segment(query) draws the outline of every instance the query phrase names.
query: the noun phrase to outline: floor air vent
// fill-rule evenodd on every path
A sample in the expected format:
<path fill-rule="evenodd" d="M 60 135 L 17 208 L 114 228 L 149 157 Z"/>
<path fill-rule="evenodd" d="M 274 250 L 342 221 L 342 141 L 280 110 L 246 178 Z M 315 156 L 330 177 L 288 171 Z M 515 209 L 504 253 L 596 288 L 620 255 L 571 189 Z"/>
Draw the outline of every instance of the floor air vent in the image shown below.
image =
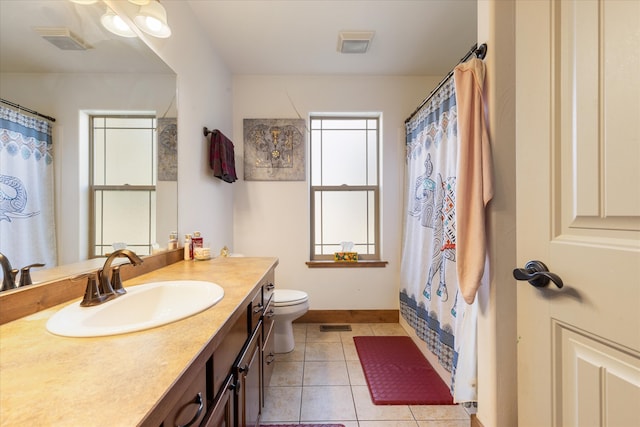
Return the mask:
<path fill-rule="evenodd" d="M 320 325 L 320 330 L 321 332 L 340 331 L 352 331 L 352 329 L 350 325 Z"/>

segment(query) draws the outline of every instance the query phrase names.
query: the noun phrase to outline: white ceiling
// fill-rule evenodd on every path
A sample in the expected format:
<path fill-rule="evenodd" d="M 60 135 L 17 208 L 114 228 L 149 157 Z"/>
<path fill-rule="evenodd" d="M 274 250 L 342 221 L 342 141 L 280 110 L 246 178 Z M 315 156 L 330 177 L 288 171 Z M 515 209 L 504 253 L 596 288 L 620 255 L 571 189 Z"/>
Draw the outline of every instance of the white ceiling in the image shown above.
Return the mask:
<path fill-rule="evenodd" d="M 370 75 L 442 75 L 448 72 L 476 41 L 476 0 L 161 0 L 170 8 L 191 7 L 213 47 L 234 74 L 347 74 Z M 106 8 L 102 2 L 89 6 L 78 5 L 65 0 L 0 0 L 0 72 L 165 72 L 170 71 L 140 40 L 116 37 L 102 28 L 98 20 Z M 60 50 L 38 36 L 32 29 L 37 26 L 69 28 L 94 47 L 82 52 Z M 341 54 L 336 51 L 339 31 L 376 31 L 369 52 L 365 54 Z"/>
<path fill-rule="evenodd" d="M 234 74 L 344 74 L 387 75 L 445 75 L 476 42 L 476 0 L 239 0 L 188 0 L 200 23 L 210 37 L 211 42 Z M 376 31 L 369 52 L 365 54 L 341 54 L 337 52 L 338 35 L 340 31 Z"/>
<path fill-rule="evenodd" d="M 106 11 L 106 6 L 100 2 L 92 5 L 81 5 L 72 3 L 67 0 L 0 0 L 0 72 L 51 72 L 56 73 L 109 72 L 171 73 L 172 71 L 138 38 L 124 38 L 114 35 L 103 28 L 100 23 L 100 17 Z M 34 27 L 66 27 L 94 48 L 84 51 L 69 51 L 61 50 L 42 38 L 34 31 Z"/>

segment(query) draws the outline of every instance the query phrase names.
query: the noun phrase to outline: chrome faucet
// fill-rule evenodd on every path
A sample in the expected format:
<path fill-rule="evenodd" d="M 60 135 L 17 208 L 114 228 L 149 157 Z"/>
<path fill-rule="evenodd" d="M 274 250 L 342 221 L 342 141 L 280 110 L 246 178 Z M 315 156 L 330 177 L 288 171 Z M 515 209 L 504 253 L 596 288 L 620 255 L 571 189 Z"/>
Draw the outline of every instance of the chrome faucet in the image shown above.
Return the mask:
<path fill-rule="evenodd" d="M 0 253 L 0 265 L 2 266 L 3 274 L 3 280 L 1 288 L 0 286 L 0 291 L 2 291 L 16 288 L 16 284 L 15 281 L 18 271 L 17 269 L 13 269 L 9 260 L 6 256 Z"/>
<path fill-rule="evenodd" d="M 139 265 L 143 263 L 142 259 L 132 251 L 128 249 L 118 249 L 109 255 L 104 264 L 102 269 L 98 271 L 98 277 L 99 285 L 103 294 L 117 296 L 124 294 L 126 291 L 122 286 L 122 284 L 119 273 L 120 266 L 111 267 L 112 262 L 119 257 L 126 257 L 135 266 Z M 111 278 L 115 279 L 113 282 Z"/>

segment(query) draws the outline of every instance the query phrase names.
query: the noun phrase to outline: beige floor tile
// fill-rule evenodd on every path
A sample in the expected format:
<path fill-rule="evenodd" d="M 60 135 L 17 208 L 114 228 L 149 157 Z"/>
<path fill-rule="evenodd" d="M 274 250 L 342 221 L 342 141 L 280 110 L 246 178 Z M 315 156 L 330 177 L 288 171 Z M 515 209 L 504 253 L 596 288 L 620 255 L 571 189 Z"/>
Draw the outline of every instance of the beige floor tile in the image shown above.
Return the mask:
<path fill-rule="evenodd" d="M 314 424 L 342 424 L 346 427 L 359 427 L 358 422 L 359 421 L 351 420 L 346 421 L 344 420 L 329 420 L 324 419 L 320 420 L 309 420 L 305 421 L 305 423 Z M 261 424 L 263 424 L 262 421 Z"/>
<path fill-rule="evenodd" d="M 353 386 L 363 386 L 361 385 L 367 386 L 366 378 L 365 378 L 362 366 L 359 361 L 347 360 L 346 363 L 349 376 L 350 384 Z"/>
<path fill-rule="evenodd" d="M 266 422 L 299 422 L 302 390 L 302 387 L 267 387 L 265 394 L 265 404 L 261 417 L 261 421 Z"/>
<path fill-rule="evenodd" d="M 427 421 L 418 421 L 418 426 L 421 427 L 470 427 L 470 420 L 439 420 L 441 421 L 433 420 Z"/>
<path fill-rule="evenodd" d="M 342 345 L 339 341 L 335 343 L 307 343 L 305 351 L 305 362 L 310 361 L 330 361 L 345 360 Z"/>
<path fill-rule="evenodd" d="M 303 386 L 303 374 L 304 362 L 282 362 L 276 361 L 270 381 L 269 386 L 273 387 L 276 386 Z"/>
<path fill-rule="evenodd" d="M 408 405 L 374 405 L 373 403 L 367 386 L 351 386 L 354 398 L 358 420 L 367 420 L 371 421 L 376 420 L 415 420 Z"/>
<path fill-rule="evenodd" d="M 313 342 L 341 342 L 340 332 L 334 331 L 328 331 L 324 332 L 319 330 L 319 324 L 314 326 L 308 326 L 307 330 L 306 339 L 306 343 Z"/>
<path fill-rule="evenodd" d="M 350 324 L 352 331 L 341 331 L 340 336 L 343 342 L 353 342 L 353 336 L 366 336 L 373 335 L 373 331 L 369 324 Z"/>
<path fill-rule="evenodd" d="M 416 420 L 469 420 L 470 416 L 462 406 L 458 405 L 412 405 L 410 408 Z"/>
<path fill-rule="evenodd" d="M 395 323 L 382 323 L 380 324 L 372 324 L 371 326 L 375 336 L 404 336 L 408 334 L 399 324 Z"/>
<path fill-rule="evenodd" d="M 303 385 L 306 386 L 333 385 L 350 385 L 350 380 L 345 361 L 307 361 L 304 365 Z"/>
<path fill-rule="evenodd" d="M 266 403 L 261 421 L 266 424 L 309 422 L 316 423 L 340 423 L 348 427 L 469 427 L 470 419 L 464 408 L 456 405 L 433 406 L 373 405 L 353 341 L 353 336 L 380 335 L 407 335 L 399 324 L 351 324 L 352 331 L 341 331 L 319 332 L 319 324 L 294 323 L 295 350 L 286 354 L 277 354 L 271 386 L 267 388 Z"/>
<path fill-rule="evenodd" d="M 306 340 L 307 324 L 299 324 L 293 323 L 293 330 L 294 342 L 299 343 L 304 343 Z"/>
<path fill-rule="evenodd" d="M 305 422 L 322 419 L 325 420 L 356 420 L 356 414 L 350 386 L 312 386 L 303 388 L 300 420 Z"/>
<path fill-rule="evenodd" d="M 378 420 L 376 421 L 359 421 L 359 427 L 418 427 L 418 422 L 414 421 L 405 420 L 407 421 L 386 421 Z"/>
<path fill-rule="evenodd" d="M 342 346 L 343 344 L 343 351 L 345 356 L 345 360 L 359 361 L 359 357 L 356 350 L 354 342 L 352 340 L 351 342 L 343 341 Z"/>
<path fill-rule="evenodd" d="M 276 353 L 275 358 L 276 362 L 295 361 L 304 361 L 306 344 L 303 342 L 296 342 L 295 345 L 294 350 L 288 353 Z"/>

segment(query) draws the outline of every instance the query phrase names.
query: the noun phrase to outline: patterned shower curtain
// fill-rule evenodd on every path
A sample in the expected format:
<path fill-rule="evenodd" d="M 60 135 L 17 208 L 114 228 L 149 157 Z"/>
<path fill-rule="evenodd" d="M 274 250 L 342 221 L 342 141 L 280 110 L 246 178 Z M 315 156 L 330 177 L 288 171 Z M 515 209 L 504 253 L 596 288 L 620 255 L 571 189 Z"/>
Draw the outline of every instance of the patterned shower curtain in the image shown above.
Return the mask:
<path fill-rule="evenodd" d="M 41 263 L 48 267 L 56 266 L 57 259 L 54 213 L 54 184 L 51 129 L 49 122 L 24 115 L 11 109 L 0 106 L 0 252 L 8 258 L 13 268 L 18 269 L 31 264 Z"/>
<path fill-rule="evenodd" d="M 456 195 L 458 148 L 458 113 L 454 78 L 450 77 L 406 125 L 405 218 L 401 266 L 400 310 L 403 317 L 415 330 L 418 337 L 425 341 L 428 349 L 438 357 L 439 362 L 452 376 L 451 391 L 455 402 L 474 407 L 476 399 L 476 341 L 477 302 L 467 304 L 459 291 L 456 268 Z"/>

